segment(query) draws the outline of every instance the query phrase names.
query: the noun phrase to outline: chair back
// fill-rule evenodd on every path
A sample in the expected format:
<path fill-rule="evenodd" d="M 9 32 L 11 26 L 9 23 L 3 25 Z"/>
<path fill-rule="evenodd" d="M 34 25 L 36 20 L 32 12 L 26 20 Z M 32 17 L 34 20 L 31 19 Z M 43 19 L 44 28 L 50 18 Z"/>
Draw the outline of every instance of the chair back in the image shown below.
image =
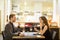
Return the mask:
<path fill-rule="evenodd" d="M 52 38 L 54 40 L 57 32 L 55 31 L 53 31 Z"/>

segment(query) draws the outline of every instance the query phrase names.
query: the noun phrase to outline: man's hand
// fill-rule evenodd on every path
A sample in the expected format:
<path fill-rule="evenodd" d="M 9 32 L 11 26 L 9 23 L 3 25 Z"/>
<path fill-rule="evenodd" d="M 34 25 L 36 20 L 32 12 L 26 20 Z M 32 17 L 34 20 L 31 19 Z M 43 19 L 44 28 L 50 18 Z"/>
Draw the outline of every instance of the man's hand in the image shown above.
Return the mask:
<path fill-rule="evenodd" d="M 22 37 L 24 36 L 26 36 L 22 33 L 18 35 Z"/>

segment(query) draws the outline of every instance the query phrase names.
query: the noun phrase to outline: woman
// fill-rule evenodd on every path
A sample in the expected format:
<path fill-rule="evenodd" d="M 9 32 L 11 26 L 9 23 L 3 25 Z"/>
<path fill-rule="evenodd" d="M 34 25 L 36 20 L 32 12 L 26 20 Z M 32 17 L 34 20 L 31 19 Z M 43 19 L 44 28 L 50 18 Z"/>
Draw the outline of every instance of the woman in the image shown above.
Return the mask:
<path fill-rule="evenodd" d="M 49 26 L 47 20 L 44 16 L 42 16 L 38 19 L 40 20 L 40 31 L 35 28 L 36 31 L 40 32 L 41 35 L 45 36 L 45 40 L 51 40 L 51 35 L 49 30 Z"/>

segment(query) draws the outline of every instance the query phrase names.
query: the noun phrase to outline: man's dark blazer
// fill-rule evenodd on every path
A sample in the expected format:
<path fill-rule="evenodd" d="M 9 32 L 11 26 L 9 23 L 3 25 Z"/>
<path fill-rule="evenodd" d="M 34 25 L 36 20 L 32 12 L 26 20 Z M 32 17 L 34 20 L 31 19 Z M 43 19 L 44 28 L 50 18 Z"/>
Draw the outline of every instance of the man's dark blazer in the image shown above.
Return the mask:
<path fill-rule="evenodd" d="M 15 34 L 14 30 L 14 26 L 13 23 L 9 22 L 5 27 L 4 34 L 4 39 L 7 40 L 12 40 L 12 37 L 16 35 L 17 35 L 19 34 Z"/>

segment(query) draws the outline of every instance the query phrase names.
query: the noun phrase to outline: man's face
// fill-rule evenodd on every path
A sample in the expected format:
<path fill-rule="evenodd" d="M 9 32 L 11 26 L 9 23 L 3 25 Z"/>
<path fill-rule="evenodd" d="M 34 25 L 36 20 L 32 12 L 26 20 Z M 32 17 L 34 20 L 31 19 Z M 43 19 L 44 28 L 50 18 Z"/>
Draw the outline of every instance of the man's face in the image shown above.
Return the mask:
<path fill-rule="evenodd" d="M 11 20 L 14 22 L 16 21 L 16 16 L 13 16 Z"/>

